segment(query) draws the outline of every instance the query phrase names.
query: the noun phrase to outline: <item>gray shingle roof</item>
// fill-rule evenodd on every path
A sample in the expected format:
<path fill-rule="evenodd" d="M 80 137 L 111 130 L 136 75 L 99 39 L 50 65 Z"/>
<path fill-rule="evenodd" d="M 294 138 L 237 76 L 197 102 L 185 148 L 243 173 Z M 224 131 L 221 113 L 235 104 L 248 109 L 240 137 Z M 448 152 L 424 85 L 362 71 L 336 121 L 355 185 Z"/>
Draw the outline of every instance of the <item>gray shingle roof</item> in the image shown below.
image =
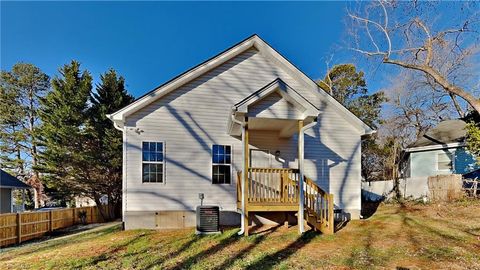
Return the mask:
<path fill-rule="evenodd" d="M 436 127 L 429 130 L 425 135 L 409 146 L 409 148 L 414 147 L 418 147 L 434 145 L 438 145 L 459 142 L 464 142 L 466 134 L 465 128 L 466 124 L 463 120 L 447 120 L 439 123 Z"/>
<path fill-rule="evenodd" d="M 15 177 L 0 169 L 0 187 L 4 187 L 23 188 L 31 188 L 30 186 L 22 182 Z"/>

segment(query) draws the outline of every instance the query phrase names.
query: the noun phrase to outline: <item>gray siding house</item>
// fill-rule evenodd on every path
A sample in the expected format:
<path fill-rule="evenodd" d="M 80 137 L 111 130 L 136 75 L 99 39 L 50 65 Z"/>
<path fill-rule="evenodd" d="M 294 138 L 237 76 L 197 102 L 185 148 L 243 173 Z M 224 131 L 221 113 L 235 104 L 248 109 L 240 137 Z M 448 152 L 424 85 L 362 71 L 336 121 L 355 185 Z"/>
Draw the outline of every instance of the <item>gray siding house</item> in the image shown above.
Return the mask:
<path fill-rule="evenodd" d="M 17 178 L 0 169 L 0 214 L 5 213 L 11 213 L 15 211 L 24 211 L 23 201 L 18 209 L 14 209 L 13 192 L 15 190 L 23 190 L 31 188 L 30 186 L 17 179 Z M 21 194 L 24 195 L 24 193 Z"/>
<path fill-rule="evenodd" d="M 328 94 L 257 35 L 253 35 L 221 53 L 154 89 L 124 108 L 108 116 L 123 133 L 123 218 L 126 229 L 141 228 L 175 228 L 195 226 L 195 208 L 200 204 L 199 193 L 204 193 L 204 204 L 220 206 L 222 224 L 228 225 L 267 222 L 280 222 L 277 217 L 262 214 L 260 210 L 275 211 L 282 208 L 274 203 L 276 196 L 284 196 L 277 201 L 296 203 L 291 194 L 301 193 L 299 216 L 303 214 L 303 208 L 308 206 L 302 194 L 311 194 L 304 182 L 297 179 L 311 179 L 310 186 L 318 185 L 317 197 L 321 194 L 332 194 L 334 208 L 342 211 L 352 218 L 359 218 L 361 206 L 361 136 L 374 131 Z M 265 208 L 255 208 L 258 213 L 249 217 L 245 205 L 254 201 L 251 196 L 261 196 L 271 203 Z M 283 181 L 286 172 L 292 174 L 289 184 L 278 189 L 273 187 L 277 181 Z M 250 172 L 242 176 L 242 171 Z"/>

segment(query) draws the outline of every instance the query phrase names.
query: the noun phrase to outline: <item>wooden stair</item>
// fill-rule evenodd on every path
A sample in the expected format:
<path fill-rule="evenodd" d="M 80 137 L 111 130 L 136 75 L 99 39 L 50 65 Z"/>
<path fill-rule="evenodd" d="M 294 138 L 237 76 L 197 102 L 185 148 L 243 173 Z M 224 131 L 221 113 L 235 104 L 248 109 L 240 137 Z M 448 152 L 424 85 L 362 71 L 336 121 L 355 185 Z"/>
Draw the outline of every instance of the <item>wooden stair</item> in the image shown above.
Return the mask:
<path fill-rule="evenodd" d="M 248 220 L 248 212 L 264 212 L 268 211 L 299 212 L 299 207 L 300 196 L 299 187 L 299 177 L 298 170 L 294 169 L 258 168 L 248 168 L 248 180 L 246 183 L 246 216 Z M 334 234 L 333 195 L 324 191 L 311 179 L 306 177 L 303 179 L 304 193 L 304 218 L 308 225 L 314 229 L 325 234 Z M 238 171 L 237 190 L 237 206 L 241 210 L 241 190 L 242 174 Z"/>
<path fill-rule="evenodd" d="M 305 177 L 304 182 L 305 194 L 304 205 L 304 209 L 305 213 L 304 215 L 306 222 L 316 230 L 320 231 L 325 234 L 334 234 L 334 212 L 333 214 L 334 205 L 333 194 L 330 194 L 324 191 L 312 180 L 306 177 Z"/>

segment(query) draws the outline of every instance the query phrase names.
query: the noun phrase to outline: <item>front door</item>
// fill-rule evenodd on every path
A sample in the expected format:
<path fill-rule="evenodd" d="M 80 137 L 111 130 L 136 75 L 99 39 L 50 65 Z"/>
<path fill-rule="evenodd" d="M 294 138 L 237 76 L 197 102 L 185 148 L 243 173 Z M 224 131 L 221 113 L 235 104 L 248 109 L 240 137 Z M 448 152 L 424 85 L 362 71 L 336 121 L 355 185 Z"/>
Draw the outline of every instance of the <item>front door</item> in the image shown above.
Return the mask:
<path fill-rule="evenodd" d="M 271 158 L 269 150 L 261 149 L 251 149 L 250 152 L 250 167 L 253 168 L 270 168 L 271 166 Z"/>

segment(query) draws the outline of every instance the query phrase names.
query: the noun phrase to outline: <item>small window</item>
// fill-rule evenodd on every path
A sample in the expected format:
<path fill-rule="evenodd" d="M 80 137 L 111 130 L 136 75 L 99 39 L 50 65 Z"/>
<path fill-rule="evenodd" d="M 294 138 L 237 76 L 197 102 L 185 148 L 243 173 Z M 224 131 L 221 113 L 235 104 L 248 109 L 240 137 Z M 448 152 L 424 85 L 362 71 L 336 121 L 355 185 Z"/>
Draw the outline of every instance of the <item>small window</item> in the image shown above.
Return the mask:
<path fill-rule="evenodd" d="M 162 142 L 142 142 L 142 183 L 148 183 L 152 182 L 155 183 L 164 183 L 164 146 Z"/>
<path fill-rule="evenodd" d="M 443 153 L 438 153 L 437 156 L 437 167 L 439 171 L 452 171 L 453 169 L 452 154 L 449 152 L 445 152 Z"/>
<path fill-rule="evenodd" d="M 212 152 L 212 184 L 231 184 L 231 146 L 221 145 L 213 145 Z"/>

